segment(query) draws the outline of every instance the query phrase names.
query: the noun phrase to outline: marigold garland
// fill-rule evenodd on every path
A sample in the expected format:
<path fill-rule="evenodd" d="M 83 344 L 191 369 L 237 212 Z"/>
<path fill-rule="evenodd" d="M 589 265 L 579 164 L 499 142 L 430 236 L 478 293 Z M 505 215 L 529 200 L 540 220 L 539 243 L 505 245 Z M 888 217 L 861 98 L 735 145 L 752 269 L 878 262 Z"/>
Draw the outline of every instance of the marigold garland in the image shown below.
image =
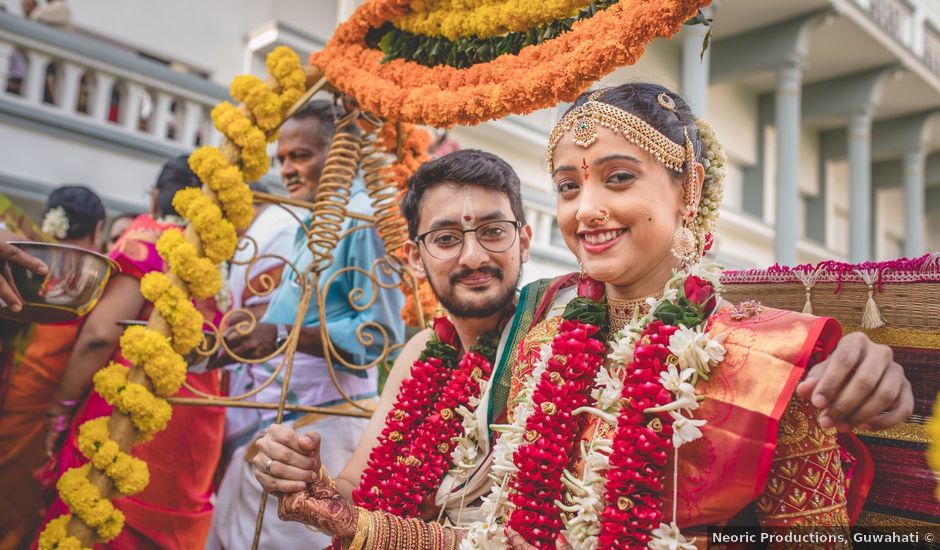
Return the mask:
<path fill-rule="evenodd" d="M 211 117 L 217 129 L 240 148 L 241 160 L 241 171 L 246 181 L 255 181 L 264 175 L 268 169 L 268 157 L 266 151 L 267 138 L 264 132 L 252 123 L 251 119 L 244 114 L 234 105 L 224 101 L 212 110 Z"/>
<path fill-rule="evenodd" d="M 135 494 L 143 490 L 149 482 L 149 470 L 145 462 L 121 451 L 115 441 L 111 440 L 108 424 L 108 417 L 101 417 L 85 423 L 79 428 L 78 445 L 84 456 L 90 460 L 95 467 L 103 471 L 111 478 L 119 492 L 123 495 Z"/>
<path fill-rule="evenodd" d="M 152 438 L 155 433 L 164 430 L 172 415 L 172 409 L 165 399 L 156 397 L 142 385 L 128 381 L 129 368 L 111 361 L 108 366 L 98 371 L 93 378 L 96 391 L 111 405 L 130 417 L 132 422 L 138 433 L 137 441 L 146 441 Z"/>
<path fill-rule="evenodd" d="M 173 285 L 166 274 L 158 272 L 152 272 L 142 277 L 140 289 L 142 294 L 148 301 L 152 302 L 157 310 L 166 320 L 171 328 L 173 348 L 178 353 L 182 355 L 190 353 L 204 339 L 201 329 L 203 322 L 203 318 L 183 290 Z"/>
<path fill-rule="evenodd" d="M 312 55 L 311 63 L 319 67 L 334 86 L 355 98 L 363 109 L 387 119 L 445 127 L 461 124 L 470 125 L 516 113 L 521 114 L 573 100 L 589 85 L 616 68 L 634 63 L 643 52 L 645 45 L 657 37 L 672 35 L 709 0 L 665 0 L 653 2 L 622 1 L 618 4 L 574 24 L 571 31 L 536 46 L 522 49 L 517 55 L 503 55 L 492 61 L 461 69 L 445 66 L 428 67 L 404 60 L 383 61 L 384 53 L 365 44 L 368 32 L 408 14 L 410 2 L 406 0 L 377 0 L 361 5 L 350 19 L 338 28 L 326 48 Z"/>
<path fill-rule="evenodd" d="M 112 540 L 120 533 L 124 523 L 124 514 L 119 510 L 115 509 L 109 500 L 102 497 L 98 489 L 90 483 L 87 477 L 90 465 L 86 465 L 71 469 L 64 473 L 56 484 L 62 500 L 82 521 L 95 529 L 99 538 L 106 542 Z"/>
<path fill-rule="evenodd" d="M 50 521 L 39 537 L 38 544 L 39 550 L 92 550 L 81 544 L 80 540 L 74 537 L 68 535 L 67 526 L 71 519 L 71 513 L 58 517 Z"/>
<path fill-rule="evenodd" d="M 218 148 L 205 146 L 198 149 L 190 155 L 189 164 L 194 173 L 215 193 L 225 212 L 227 217 L 237 228 L 244 229 L 249 226 L 254 215 L 251 190 L 244 183 L 243 175 L 237 166 L 229 165 L 225 160 Z"/>
<path fill-rule="evenodd" d="M 446 65 L 460 69 L 491 61 L 502 55 L 516 55 L 524 48 L 538 45 L 570 31 L 576 22 L 592 17 L 598 12 L 616 4 L 621 0 L 594 0 L 573 15 L 532 27 L 520 32 L 512 32 L 487 38 L 467 37 L 454 41 L 444 37 L 415 34 L 397 28 L 390 24 L 386 24 L 381 28 L 372 30 L 366 38 L 367 46 L 380 49 L 385 55 L 384 61 L 399 59 L 412 61 L 428 67 Z"/>
<path fill-rule="evenodd" d="M 214 201 L 205 195 L 197 188 L 187 188 L 177 192 L 173 199 L 173 206 L 179 213 L 190 221 L 199 236 L 206 257 L 214 264 L 218 264 L 233 256 L 238 243 L 238 238 L 234 225 L 223 217 L 221 210 Z"/>
<path fill-rule="evenodd" d="M 463 0 L 445 0 L 432 3 L 433 7 L 428 10 L 418 10 L 392 21 L 397 28 L 421 35 L 443 36 L 451 40 L 469 37 L 487 37 L 500 35 L 509 32 L 527 30 L 531 27 L 569 16 L 585 5 L 591 0 L 506 0 L 502 2 L 469 5 Z"/>
<path fill-rule="evenodd" d="M 121 337 L 120 342 L 122 353 L 129 361 L 142 367 L 153 385 L 155 393 L 162 397 L 171 396 L 178 392 L 185 378 L 187 366 L 185 360 L 172 347 L 168 338 L 160 333 L 148 328 L 139 326 L 133 326 L 127 328 Z"/>
<path fill-rule="evenodd" d="M 221 286 L 221 277 L 216 265 L 207 258 L 199 256 L 197 249 L 194 245 L 186 241 L 181 231 L 172 229 L 164 232 L 157 243 L 157 249 L 159 253 L 170 267 L 171 271 L 185 282 L 193 296 L 199 299 L 208 298 L 216 294 Z"/>
<path fill-rule="evenodd" d="M 388 123 L 381 126 L 378 136 L 387 152 L 396 155 L 395 162 L 388 166 L 383 174 L 383 179 L 396 185 L 402 197 L 406 191 L 408 180 L 421 165 L 431 159 L 428 153 L 431 138 L 427 131 L 407 123 L 394 124 Z M 440 309 L 440 305 L 428 281 L 424 279 L 417 281 L 418 287 L 416 291 L 411 287 L 410 281 L 403 281 L 401 287 L 406 299 L 400 315 L 407 326 L 420 327 L 421 323 L 418 315 L 419 307 L 425 319 L 431 319 L 436 311 Z M 401 260 L 406 260 L 402 249 Z"/>
<path fill-rule="evenodd" d="M 179 231 L 166 231 L 158 242 L 158 251 L 170 269 L 183 282 L 175 281 L 161 273 L 150 273 L 141 280 L 141 293 L 155 305 L 156 312 L 167 321 L 173 339 L 151 330 L 138 327 L 128 328 L 120 344 L 124 355 L 142 369 L 159 395 L 171 395 L 177 392 L 185 375 L 185 364 L 180 356 L 191 351 L 200 343 L 203 318 L 190 301 L 190 293 L 198 299 L 215 295 L 221 285 L 216 263 L 230 258 L 234 250 L 233 241 L 234 227 L 246 228 L 253 218 L 252 195 L 244 180 L 257 180 L 268 168 L 265 131 L 231 104 L 223 104 L 214 111 L 214 123 L 239 149 L 239 165 L 230 164 L 218 148 L 203 147 L 190 156 L 190 166 L 208 189 L 205 196 L 187 190 L 174 203 L 193 224 L 186 237 Z M 117 536 L 123 527 L 124 517 L 88 479 L 92 469 L 110 477 L 121 494 L 132 494 L 143 490 L 149 482 L 147 464 L 123 452 L 110 433 L 111 418 L 103 417 L 84 423 L 79 429 L 79 447 L 90 463 L 64 473 L 57 486 L 62 499 L 82 522 L 95 529 L 99 538 L 108 541 Z M 111 362 L 94 376 L 95 390 L 117 410 L 112 414 L 123 430 L 132 425 L 136 430 L 135 442 L 145 441 L 166 427 L 173 411 L 166 400 L 151 393 L 145 385 L 128 382 L 129 368 Z M 281 118 L 306 87 L 306 76 L 295 53 L 283 47 L 273 51 L 268 60 L 280 88 Z M 40 549 L 84 549 L 81 540 L 68 534 L 68 525 L 74 516 L 67 514 L 51 520 L 38 538 Z M 261 91 L 252 79 L 242 79 L 233 84 L 233 95 L 241 96 L 254 107 L 253 115 L 269 130 L 277 125 L 271 112 L 261 103 L 272 101 L 272 95 Z"/>

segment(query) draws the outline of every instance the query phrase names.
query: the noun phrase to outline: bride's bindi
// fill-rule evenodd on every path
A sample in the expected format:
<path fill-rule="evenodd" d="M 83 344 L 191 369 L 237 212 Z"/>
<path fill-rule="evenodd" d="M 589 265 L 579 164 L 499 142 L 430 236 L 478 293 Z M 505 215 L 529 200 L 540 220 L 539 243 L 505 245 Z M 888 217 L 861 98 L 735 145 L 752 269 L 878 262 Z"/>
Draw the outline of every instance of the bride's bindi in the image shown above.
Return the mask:
<path fill-rule="evenodd" d="M 583 177 L 584 181 L 587 181 L 589 177 L 589 166 L 585 158 L 582 158 L 582 163 Z"/>

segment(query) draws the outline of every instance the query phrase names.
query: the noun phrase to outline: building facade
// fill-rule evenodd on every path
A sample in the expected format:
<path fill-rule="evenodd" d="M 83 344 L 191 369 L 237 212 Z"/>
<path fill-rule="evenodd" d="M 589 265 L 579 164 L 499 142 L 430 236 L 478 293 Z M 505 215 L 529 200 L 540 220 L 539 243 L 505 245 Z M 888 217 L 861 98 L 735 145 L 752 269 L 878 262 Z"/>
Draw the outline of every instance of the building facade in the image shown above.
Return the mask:
<path fill-rule="evenodd" d="M 710 46 L 703 54 L 704 27 L 688 27 L 671 40 L 656 40 L 637 64 L 615 72 L 603 82 L 654 81 L 682 92 L 698 115 L 712 122 L 729 156 L 726 196 L 714 253 L 728 267 L 749 267 L 840 259 L 858 261 L 917 255 L 940 248 L 940 1 L 917 0 L 717 0 L 708 11 L 714 22 Z M 24 19 L 15 0 L 0 2 L 0 116 L 0 190 L 35 212 L 50 189 L 64 183 L 86 183 L 101 193 L 112 211 L 142 211 L 148 207 L 148 191 L 163 160 L 219 138 L 207 117 L 212 105 L 228 97 L 226 84 L 241 71 L 262 74 L 265 54 L 283 43 L 306 55 L 322 46 L 335 28 L 358 4 L 358 0 L 167 0 L 157 3 L 86 0 L 72 4 L 74 30 L 66 31 Z M 526 281 L 575 268 L 555 224 L 553 193 L 543 159 L 548 132 L 567 106 L 559 107 L 448 132 L 461 146 L 485 149 L 505 157 L 519 172 L 535 241 Z"/>

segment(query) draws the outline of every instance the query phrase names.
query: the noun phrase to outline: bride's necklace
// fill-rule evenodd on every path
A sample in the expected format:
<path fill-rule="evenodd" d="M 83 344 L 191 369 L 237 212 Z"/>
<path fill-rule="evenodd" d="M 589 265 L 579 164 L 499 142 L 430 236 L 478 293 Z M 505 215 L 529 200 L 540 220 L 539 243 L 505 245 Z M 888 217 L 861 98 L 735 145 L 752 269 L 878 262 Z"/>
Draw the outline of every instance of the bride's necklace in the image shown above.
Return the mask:
<path fill-rule="evenodd" d="M 607 308 L 609 319 L 610 334 L 617 334 L 632 321 L 636 318 L 644 316 L 649 312 L 650 307 L 648 300 L 652 298 L 657 301 L 662 298 L 664 292 L 661 290 L 657 292 L 640 298 L 630 299 L 621 299 L 607 296 Z"/>

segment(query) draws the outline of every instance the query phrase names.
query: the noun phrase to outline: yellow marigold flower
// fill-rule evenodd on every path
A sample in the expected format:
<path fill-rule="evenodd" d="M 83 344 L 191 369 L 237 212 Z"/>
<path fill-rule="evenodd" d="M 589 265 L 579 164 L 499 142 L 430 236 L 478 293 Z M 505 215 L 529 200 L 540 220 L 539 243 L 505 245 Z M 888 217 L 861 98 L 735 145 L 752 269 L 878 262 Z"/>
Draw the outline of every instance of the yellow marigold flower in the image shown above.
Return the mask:
<path fill-rule="evenodd" d="M 105 399 L 110 401 L 108 397 L 114 398 L 127 382 L 127 367 L 111 361 L 108 366 L 100 370 L 94 375 L 93 380 L 96 391 Z"/>
<path fill-rule="evenodd" d="M 127 329 L 122 336 L 120 341 L 122 353 L 131 362 L 142 367 L 153 385 L 156 393 L 161 396 L 169 396 L 175 394 L 179 389 L 186 375 L 186 364 L 184 360 L 172 347 L 168 338 L 157 332 L 145 327 L 135 326 Z"/>
<path fill-rule="evenodd" d="M 114 462 L 120 452 L 121 452 L 116 442 L 109 440 L 100 445 L 96 453 L 90 458 L 93 465 L 100 470 L 104 470 Z"/>
<path fill-rule="evenodd" d="M 429 5 L 427 10 L 416 10 L 412 5 L 412 12 L 395 20 L 393 24 L 400 29 L 416 34 L 430 36 L 442 36 L 452 40 L 471 37 L 486 38 L 500 35 L 510 32 L 519 32 L 560 19 L 576 15 L 580 9 L 590 4 L 590 0 L 505 0 L 497 2 L 475 3 L 469 4 L 461 0 L 442 0 Z"/>
<path fill-rule="evenodd" d="M 124 518 L 123 514 L 114 508 L 110 501 L 102 498 L 98 488 L 91 484 L 87 477 L 90 466 L 86 464 L 82 467 L 70 469 L 62 475 L 57 484 L 57 488 L 63 501 L 81 521 L 96 529 L 98 536 L 106 542 L 117 536 L 123 526 Z"/>
<path fill-rule="evenodd" d="M 115 508 L 112 513 L 106 518 L 102 525 L 99 526 L 95 529 L 99 537 L 106 541 L 112 540 L 120 534 L 125 522 L 125 518 L 123 512 Z"/>
<path fill-rule="evenodd" d="M 149 440 L 155 433 L 163 430 L 171 417 L 172 409 L 165 399 L 157 398 L 142 385 L 134 383 L 127 383 L 122 390 L 115 397 L 113 405 L 131 417 L 132 422 L 139 433 L 139 440 Z"/>
<path fill-rule="evenodd" d="M 182 279 L 187 285 L 193 296 L 201 299 L 208 298 L 216 294 L 221 286 L 221 278 L 216 265 L 206 258 L 199 256 L 195 247 L 184 239 L 182 232 L 175 230 L 166 230 L 157 242 L 157 250 L 169 265 L 173 273 Z"/>
<path fill-rule="evenodd" d="M 58 517 L 50 521 L 40 535 L 38 542 L 38 546 L 40 550 L 91 550 L 83 545 L 77 538 L 69 536 L 67 532 L 67 526 L 71 519 L 71 514 L 67 514 Z"/>
<path fill-rule="evenodd" d="M 79 427 L 78 443 L 80 450 L 86 458 L 92 458 L 102 444 L 110 439 L 110 433 L 108 425 L 109 417 L 100 417 L 86 422 Z"/>
<path fill-rule="evenodd" d="M 250 224 L 254 214 L 251 191 L 245 184 L 241 173 L 237 167 L 227 164 L 218 148 L 205 146 L 198 149 L 190 156 L 189 165 L 197 175 L 216 195 L 226 213 L 226 217 L 238 228 L 244 229 Z"/>
<path fill-rule="evenodd" d="M 281 91 L 280 97 L 284 109 L 289 109 L 303 94 L 306 90 L 306 77 L 299 56 L 287 46 L 279 46 L 270 53 L 266 60 L 266 65 L 269 72 L 277 81 Z"/>
<path fill-rule="evenodd" d="M 149 483 L 149 470 L 146 463 L 139 459 L 126 454 L 121 454 L 118 459 L 105 470 L 106 474 L 114 481 L 117 489 L 121 494 L 128 495 L 135 494 L 143 490 Z"/>
<path fill-rule="evenodd" d="M 193 305 L 185 291 L 173 285 L 165 274 L 158 272 L 151 272 L 143 277 L 140 288 L 143 296 L 154 304 L 157 310 L 167 321 L 171 327 L 173 347 L 176 352 L 182 355 L 187 354 L 200 344 L 203 338 L 202 328 L 203 316 Z"/>
<path fill-rule="evenodd" d="M 212 263 L 217 264 L 232 257 L 237 246 L 238 238 L 233 224 L 223 218 L 221 209 L 198 188 L 187 188 L 177 192 L 173 199 L 173 205 L 179 213 L 190 221 L 199 236 L 206 256 Z"/>
<path fill-rule="evenodd" d="M 265 132 L 271 132 L 280 125 L 282 119 L 283 103 L 281 97 L 272 90 L 260 79 L 252 75 L 242 75 L 235 77 L 230 86 L 230 92 L 233 98 L 244 103 L 252 114 L 255 122 Z"/>

